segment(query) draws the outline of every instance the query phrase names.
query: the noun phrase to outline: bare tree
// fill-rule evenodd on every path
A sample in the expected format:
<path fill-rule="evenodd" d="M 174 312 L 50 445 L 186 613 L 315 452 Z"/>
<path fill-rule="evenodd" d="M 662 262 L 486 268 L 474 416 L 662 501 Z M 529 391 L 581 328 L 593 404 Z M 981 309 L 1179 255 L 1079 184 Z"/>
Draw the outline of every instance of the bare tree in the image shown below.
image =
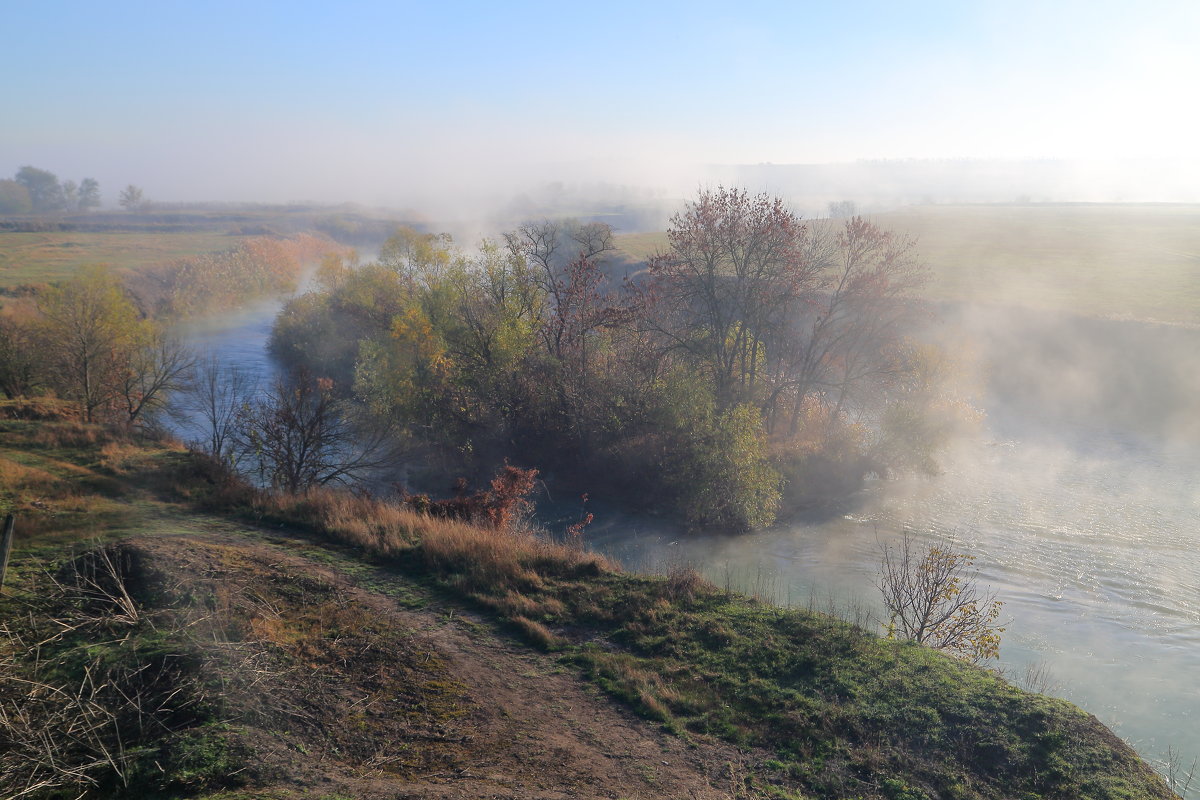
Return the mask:
<path fill-rule="evenodd" d="M 293 493 L 312 487 L 336 483 L 351 483 L 388 462 L 392 456 L 390 430 L 378 426 L 355 424 L 353 409 L 336 397 L 332 380 L 325 378 L 315 378 L 303 373 L 278 378 L 261 399 L 252 404 L 242 419 L 238 432 L 238 445 L 244 454 L 256 460 L 263 480 L 275 487 Z"/>
<path fill-rule="evenodd" d="M 33 326 L 9 317 L 0 317 L 0 392 L 9 399 L 33 393 L 41 382 L 43 357 L 39 356 L 38 347 Z"/>
<path fill-rule="evenodd" d="M 194 354 L 179 338 L 154 325 L 150 325 L 140 345 L 127 354 L 127 366 L 118 381 L 117 387 L 127 424 L 133 425 L 165 407 L 168 395 L 185 387 L 187 377 L 195 362 Z"/>
<path fill-rule="evenodd" d="M 238 432 L 257 390 L 257 383 L 252 373 L 235 364 L 222 364 L 215 354 L 210 354 L 195 364 L 189 387 L 186 409 L 196 415 L 203 431 L 203 439 L 197 444 L 215 458 L 232 467 L 236 467 L 242 454 L 236 445 Z"/>
<path fill-rule="evenodd" d="M 1194 758 L 1188 766 L 1179 751 L 1175 750 L 1172 746 L 1168 746 L 1166 758 L 1162 763 L 1160 769 L 1172 791 L 1181 798 L 1187 799 L 1197 770 L 1200 763 L 1200 758 Z"/>
<path fill-rule="evenodd" d="M 883 545 L 879 587 L 889 614 L 887 637 L 909 639 L 933 648 L 947 651 L 973 663 L 997 657 L 999 652 L 1000 635 L 1006 630 L 997 623 L 1003 605 L 990 590 L 982 590 L 978 587 L 975 574 L 967 572 L 974 561 L 969 555 L 955 550 L 951 544 L 917 544 L 906 531 L 899 546 Z"/>
<path fill-rule="evenodd" d="M 545 307 L 548 317 L 541 326 L 541 335 L 549 353 L 560 360 L 591 331 L 602 326 L 609 319 L 601 286 L 605 279 L 597 260 L 615 249 L 611 227 L 603 223 L 579 224 L 573 221 L 546 220 L 540 223 L 528 223 L 505 235 L 506 245 L 511 255 L 528 270 L 528 274 L 547 301 Z"/>

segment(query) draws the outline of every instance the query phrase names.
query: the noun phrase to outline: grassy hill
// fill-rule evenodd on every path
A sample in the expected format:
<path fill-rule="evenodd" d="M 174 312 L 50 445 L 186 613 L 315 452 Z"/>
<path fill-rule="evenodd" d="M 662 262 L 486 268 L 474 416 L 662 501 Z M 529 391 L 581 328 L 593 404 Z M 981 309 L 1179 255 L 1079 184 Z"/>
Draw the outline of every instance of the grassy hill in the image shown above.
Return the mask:
<path fill-rule="evenodd" d="M 1020 205 L 914 206 L 870 216 L 882 227 L 917 238 L 919 255 L 931 270 L 926 295 L 935 300 L 1009 304 L 1046 310 L 1069 311 L 1090 316 L 1200 324 L 1200 206 L 1178 205 Z M 666 245 L 665 233 L 617 236 L 618 245 L 633 258 L 642 259 Z"/>
<path fill-rule="evenodd" d="M 0 723 L 0 795 L 45 782 L 27 797 L 60 797 L 54 782 L 100 797 L 406 797 L 1015 798 L 1171 798 L 1163 781 L 1093 717 L 1066 702 L 1021 691 L 990 672 L 912 645 L 888 642 L 829 616 L 774 607 L 717 589 L 686 569 L 664 577 L 629 575 L 599 556 L 528 533 L 507 533 L 431 518 L 369 498 L 323 491 L 294 498 L 257 492 L 222 477 L 188 452 L 61 419 L 53 403 L 4 405 L 0 428 L 0 510 L 14 509 L 21 520 L 14 570 L 0 604 L 7 631 L 0 646 L 0 678 L 8 709 Z"/>

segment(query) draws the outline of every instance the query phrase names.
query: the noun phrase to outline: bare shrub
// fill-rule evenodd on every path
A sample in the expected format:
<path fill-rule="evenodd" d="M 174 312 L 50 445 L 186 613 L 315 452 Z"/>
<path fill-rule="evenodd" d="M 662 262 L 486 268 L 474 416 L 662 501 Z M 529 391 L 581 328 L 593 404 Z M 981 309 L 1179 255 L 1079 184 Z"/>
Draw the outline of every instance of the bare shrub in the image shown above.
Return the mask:
<path fill-rule="evenodd" d="M 352 483 L 370 471 L 390 462 L 395 455 L 389 430 L 385 427 L 363 424 L 351 406 L 337 398 L 332 380 L 302 373 L 277 379 L 260 400 L 253 403 L 237 420 L 236 448 L 255 464 L 264 482 L 290 493 L 296 493 L 312 487 Z"/>
<path fill-rule="evenodd" d="M 1057 692 L 1061 687 L 1051 672 L 1048 665 L 1044 662 L 1033 662 L 1025 665 L 1018 682 L 1021 687 L 1027 691 L 1040 694 L 1052 694 Z"/>
<path fill-rule="evenodd" d="M 1200 762 L 1200 758 L 1193 758 L 1188 765 L 1180 753 L 1169 745 L 1166 758 L 1161 765 L 1161 771 L 1170 789 L 1181 798 L 1188 798 Z"/>
<path fill-rule="evenodd" d="M 888 638 L 904 638 L 947 652 L 974 663 L 999 656 L 1000 635 L 1005 631 L 997 622 L 1003 605 L 990 590 L 982 590 L 977 586 L 975 573 L 967 573 L 973 562 L 971 557 L 955 550 L 948 544 L 917 544 L 906 531 L 900 546 L 883 546 L 879 587 L 890 617 L 887 623 Z"/>

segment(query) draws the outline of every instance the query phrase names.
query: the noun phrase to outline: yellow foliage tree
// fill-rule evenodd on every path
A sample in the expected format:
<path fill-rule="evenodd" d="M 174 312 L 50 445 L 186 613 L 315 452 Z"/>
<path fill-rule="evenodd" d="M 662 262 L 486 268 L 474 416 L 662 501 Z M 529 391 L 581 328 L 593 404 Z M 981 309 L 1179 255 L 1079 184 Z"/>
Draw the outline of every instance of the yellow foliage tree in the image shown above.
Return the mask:
<path fill-rule="evenodd" d="M 1006 630 L 998 623 L 1003 603 L 989 590 L 978 588 L 974 574 L 968 572 L 974 559 L 948 545 L 932 543 L 919 546 L 906 532 L 899 546 L 884 546 L 879 587 L 890 616 L 886 626 L 888 638 L 904 638 L 947 652 L 974 663 L 998 657 L 1001 635 Z"/>

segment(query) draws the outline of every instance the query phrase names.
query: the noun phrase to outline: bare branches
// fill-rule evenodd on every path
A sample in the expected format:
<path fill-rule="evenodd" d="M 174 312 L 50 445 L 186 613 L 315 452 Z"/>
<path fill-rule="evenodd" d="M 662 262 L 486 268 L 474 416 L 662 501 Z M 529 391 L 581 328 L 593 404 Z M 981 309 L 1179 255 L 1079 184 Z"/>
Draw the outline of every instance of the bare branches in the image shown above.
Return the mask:
<path fill-rule="evenodd" d="M 1180 753 L 1172 747 L 1168 746 L 1166 758 L 1162 765 L 1162 771 L 1170 789 L 1181 798 L 1188 798 L 1200 762 L 1200 758 L 1193 758 L 1190 764 L 1185 766 L 1186 763 Z"/>
<path fill-rule="evenodd" d="M 117 379 L 117 390 L 122 408 L 130 425 L 165 406 L 168 395 L 184 387 L 186 379 L 195 362 L 194 354 L 180 339 L 157 326 L 148 326 L 140 346 L 126 353 L 125 368 Z"/>
<path fill-rule="evenodd" d="M 997 623 L 1003 605 L 990 590 L 979 590 L 974 575 L 967 572 L 974 560 L 968 555 L 957 551 L 949 544 L 917 544 L 906 531 L 900 546 L 883 546 L 879 587 L 890 616 L 887 625 L 887 637 L 909 639 L 975 663 L 999 656 L 1000 636 L 1005 629 Z"/>
<path fill-rule="evenodd" d="M 316 486 L 350 482 L 391 460 L 393 450 L 390 430 L 385 427 L 356 425 L 347 404 L 336 399 L 332 381 L 303 374 L 277 379 L 262 399 L 251 405 L 240 422 L 237 446 L 254 459 L 265 482 L 292 493 Z"/>
<path fill-rule="evenodd" d="M 222 364 L 215 355 L 210 354 L 195 365 L 185 406 L 200 420 L 203 437 L 196 445 L 227 466 L 236 467 L 240 457 L 236 444 L 237 432 L 257 388 L 254 376 L 241 366 Z"/>

